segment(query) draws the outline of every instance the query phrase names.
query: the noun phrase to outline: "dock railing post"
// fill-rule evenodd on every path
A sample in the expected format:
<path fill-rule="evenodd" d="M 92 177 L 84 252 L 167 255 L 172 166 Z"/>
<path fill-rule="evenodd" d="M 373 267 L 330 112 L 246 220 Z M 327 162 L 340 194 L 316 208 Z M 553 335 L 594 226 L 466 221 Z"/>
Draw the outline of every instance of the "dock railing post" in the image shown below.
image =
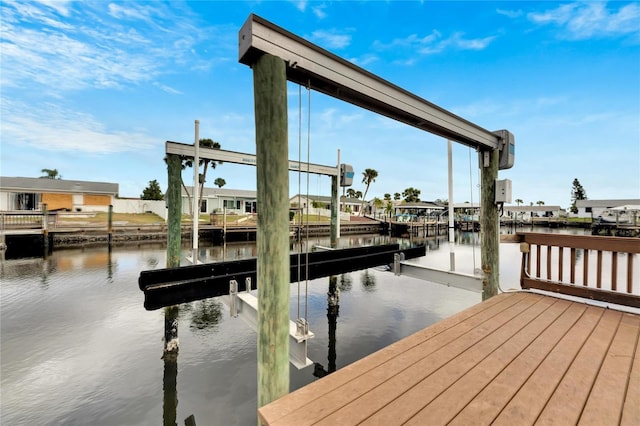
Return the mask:
<path fill-rule="evenodd" d="M 481 238 L 481 265 L 484 276 L 483 281 L 483 288 L 482 299 L 485 300 L 498 294 L 499 282 L 499 221 L 498 208 L 495 202 L 495 182 L 498 176 L 499 152 L 497 149 L 492 151 L 480 151 L 481 183 L 480 228 Z"/>
<path fill-rule="evenodd" d="M 288 193 L 289 189 L 287 114 L 287 85 L 285 63 L 281 58 L 265 53 L 259 57 L 253 65 L 255 116 L 257 183 L 258 220 L 257 233 L 257 280 L 259 284 L 258 317 L 258 358 L 257 362 L 258 386 L 258 408 L 263 406 L 289 392 L 289 219 Z"/>

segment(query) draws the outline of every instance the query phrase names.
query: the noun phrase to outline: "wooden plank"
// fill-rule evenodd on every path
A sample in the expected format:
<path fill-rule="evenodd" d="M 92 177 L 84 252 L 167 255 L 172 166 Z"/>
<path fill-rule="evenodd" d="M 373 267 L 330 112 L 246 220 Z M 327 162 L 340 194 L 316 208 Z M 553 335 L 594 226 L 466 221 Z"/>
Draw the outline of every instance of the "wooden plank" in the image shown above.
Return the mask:
<path fill-rule="evenodd" d="M 626 426 L 636 426 L 640 424 L 640 404 L 637 402 L 640 401 L 640 336 L 638 336 L 636 340 L 636 345 L 634 357 L 628 384 L 627 391 L 623 408 L 621 421 L 621 425 Z"/>
<path fill-rule="evenodd" d="M 566 341 L 568 334 L 574 332 L 580 322 L 589 321 L 594 327 L 599 317 L 598 308 L 592 307 L 590 308 L 583 304 L 574 302 L 558 319 L 537 338 L 519 355 L 511 362 L 485 387 L 451 420 L 450 424 L 455 425 L 484 424 L 490 424 L 503 409 L 524 384 L 536 369 L 540 367 L 550 352 Z"/>
<path fill-rule="evenodd" d="M 617 273 L 618 257 L 618 253 L 616 252 L 612 252 L 611 254 L 612 258 L 611 271 L 611 290 L 616 292 L 617 288 Z"/>
<path fill-rule="evenodd" d="M 627 253 L 627 293 L 633 293 L 633 260 L 634 254 L 630 253 Z"/>
<path fill-rule="evenodd" d="M 300 412 L 303 419 L 306 412 L 312 415 L 318 401 L 333 403 L 339 407 L 347 403 L 347 394 L 343 392 L 350 384 L 361 376 L 381 366 L 385 366 L 396 357 L 400 357 L 414 348 L 425 343 L 438 344 L 432 340 L 436 338 L 441 340 L 440 345 L 449 340 L 470 331 L 475 327 L 488 321 L 495 316 L 506 310 L 510 309 L 522 302 L 527 297 L 526 293 L 505 293 L 473 306 L 452 317 L 443 320 L 381 350 L 341 369 L 339 374 L 331 374 L 292 393 L 281 399 L 259 409 L 258 413 L 260 420 L 266 424 L 286 424 L 287 419 Z M 338 397 L 336 402 L 330 398 L 332 391 Z"/>
<path fill-rule="evenodd" d="M 411 366 L 357 400 L 325 419 L 321 424 L 342 424 L 346 421 L 362 421 L 362 424 L 396 424 L 406 422 L 430 401 L 436 397 L 453 382 L 475 366 L 479 362 L 555 303 L 555 300 L 539 300 L 534 303 L 527 303 L 526 307 L 519 304 L 514 309 L 494 318 L 490 324 L 484 324 L 430 356 Z"/>
<path fill-rule="evenodd" d="M 552 329 L 559 318 L 567 319 L 564 315 L 573 302 L 558 299 L 553 305 L 533 321 L 529 323 L 510 339 L 505 340 L 503 344 L 488 356 L 479 360 L 478 364 L 458 380 L 453 383 L 405 424 L 410 425 L 447 424 L 489 384 L 517 358 L 534 345 L 541 347 L 547 346 L 549 351 L 569 327 L 572 322 L 564 320 L 563 331 L 550 340 L 548 330 Z M 584 308 L 573 310 L 573 322 L 575 322 Z M 546 336 L 546 340 L 540 340 L 541 336 Z"/>
<path fill-rule="evenodd" d="M 550 279 L 552 279 L 551 273 L 552 274 L 551 270 L 551 266 L 552 262 L 551 263 L 552 255 L 552 246 L 547 246 L 547 250 L 546 265 L 547 265 L 546 278 L 550 280 Z"/>
<path fill-rule="evenodd" d="M 603 315 L 602 320 L 585 343 L 560 382 L 536 421 L 537 424 L 546 425 L 569 424 L 577 424 L 588 397 L 589 393 L 620 323 L 622 316 L 621 312 L 606 310 Z"/>
<path fill-rule="evenodd" d="M 589 251 L 590 250 L 586 249 L 583 252 L 583 286 L 588 286 L 588 276 L 589 256 Z"/>
<path fill-rule="evenodd" d="M 570 283 L 574 284 L 575 282 L 575 276 L 576 256 L 576 249 L 571 247 L 570 252 Z"/>
<path fill-rule="evenodd" d="M 601 288 L 602 284 L 602 250 L 598 250 L 597 253 L 597 288 Z"/>
<path fill-rule="evenodd" d="M 539 278 L 541 277 L 541 247 L 542 246 L 538 245 L 536 247 L 536 277 Z"/>
<path fill-rule="evenodd" d="M 385 390 L 384 394 L 388 395 L 394 392 L 397 388 L 390 389 L 392 384 L 397 384 L 401 391 L 406 385 L 405 380 L 413 380 L 416 370 L 426 374 L 446 362 L 450 355 L 452 349 L 446 346 L 454 346 L 453 350 L 458 353 L 463 353 L 476 341 L 482 338 L 484 332 L 477 329 L 490 331 L 499 327 L 504 318 L 511 318 L 523 309 L 522 305 L 530 305 L 529 301 L 524 300 L 498 313 L 480 324 L 468 327 L 463 323 L 455 330 L 449 330 L 415 346 L 385 363 L 384 366 L 360 375 L 337 391 L 292 414 L 284 419 L 282 424 L 300 425 L 305 424 L 341 424 L 345 422 L 352 422 L 360 418 L 365 418 L 371 413 L 372 407 L 368 403 L 363 406 L 359 403 L 365 395 L 369 396 L 381 389 Z M 349 395 L 354 404 L 350 404 L 343 395 Z M 405 374 L 408 369 L 412 370 L 409 375 Z M 384 383 L 384 388 L 378 387 Z"/>
<path fill-rule="evenodd" d="M 569 295 L 612 303 L 633 307 L 640 308 L 640 295 L 629 294 L 590 287 L 586 287 L 575 285 L 551 282 L 528 278 L 521 278 L 521 287 L 524 289 L 533 288 Z"/>
<path fill-rule="evenodd" d="M 605 358 L 581 415 L 579 422 L 583 424 L 603 425 L 608 424 L 616 424 L 620 422 L 627 386 L 633 363 L 633 357 L 637 347 L 638 336 L 640 329 L 640 315 L 623 314 L 617 332 Z M 640 399 L 635 402 L 640 405 Z"/>
<path fill-rule="evenodd" d="M 522 236 L 524 242 L 531 244 L 547 245 L 596 250 L 625 252 L 630 253 L 640 253 L 640 245 L 637 238 L 599 236 L 587 235 L 554 234 L 544 233 L 522 232 L 517 234 Z"/>
<path fill-rule="evenodd" d="M 559 274 L 558 281 L 562 281 L 563 279 L 563 257 L 564 247 L 559 247 L 559 251 L 558 270 L 559 270 L 558 273 Z"/>
<path fill-rule="evenodd" d="M 586 340 L 600 322 L 604 311 L 600 308 L 590 307 L 584 316 L 562 339 L 536 369 L 508 403 L 497 416 L 492 423 L 498 425 L 533 424 L 560 381 L 564 373 L 570 366 L 574 358 Z"/>

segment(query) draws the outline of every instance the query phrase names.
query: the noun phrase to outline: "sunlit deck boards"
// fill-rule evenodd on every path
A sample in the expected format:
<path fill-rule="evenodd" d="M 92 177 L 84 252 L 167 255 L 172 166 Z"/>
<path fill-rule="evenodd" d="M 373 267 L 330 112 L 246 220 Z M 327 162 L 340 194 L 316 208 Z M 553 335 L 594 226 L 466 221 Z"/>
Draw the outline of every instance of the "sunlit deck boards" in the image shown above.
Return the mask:
<path fill-rule="evenodd" d="M 514 292 L 499 295 L 425 329 L 261 408 L 259 412 L 260 421 L 268 425 L 343 425 L 366 424 L 390 425 L 479 424 L 619 424 L 640 425 L 640 315 L 623 312 L 528 292 Z"/>

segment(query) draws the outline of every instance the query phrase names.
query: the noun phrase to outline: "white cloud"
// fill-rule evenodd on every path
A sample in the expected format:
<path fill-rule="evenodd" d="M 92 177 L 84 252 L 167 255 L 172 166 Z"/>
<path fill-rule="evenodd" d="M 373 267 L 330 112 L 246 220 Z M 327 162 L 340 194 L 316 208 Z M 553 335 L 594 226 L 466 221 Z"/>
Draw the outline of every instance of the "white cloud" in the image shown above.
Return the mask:
<path fill-rule="evenodd" d="M 555 25 L 567 32 L 562 37 L 573 39 L 585 39 L 595 37 L 614 37 L 640 33 L 640 5 L 636 3 L 630 3 L 620 7 L 616 10 L 609 9 L 606 3 L 592 2 L 588 3 L 575 3 L 567 4 L 539 13 L 529 13 L 527 16 L 530 21 L 542 25 Z"/>
<path fill-rule="evenodd" d="M 216 62 L 205 54 L 200 56 L 198 52 L 214 48 L 223 55 L 233 56 L 237 44 L 231 31 L 203 25 L 190 16 L 190 11 L 181 9 L 169 11 L 162 3 L 141 4 L 132 2 L 111 4 L 88 2 L 57 3 L 24 3 L 3 2 L 0 8 L 5 19 L 1 39 L 3 70 L 1 80 L 3 87 L 35 90 L 39 93 L 58 96 L 65 91 L 95 88 L 120 88 L 154 80 L 160 75 L 173 73 L 176 65 L 185 65 L 190 69 L 206 70 Z"/>
<path fill-rule="evenodd" d="M 324 19 L 328 16 L 326 12 L 325 13 L 326 7 L 325 3 L 312 8 L 313 12 L 316 16 L 316 17 L 320 19 Z"/>
<path fill-rule="evenodd" d="M 496 13 L 506 16 L 513 19 L 519 17 L 523 15 L 523 11 L 521 10 L 510 10 L 498 9 L 497 8 Z"/>
<path fill-rule="evenodd" d="M 412 34 L 404 38 L 395 39 L 388 43 L 377 41 L 374 42 L 373 47 L 378 50 L 388 50 L 407 51 L 413 53 L 417 52 L 421 55 L 430 55 L 439 53 L 448 49 L 463 50 L 482 50 L 488 47 L 491 42 L 497 37 L 495 36 L 489 36 L 481 38 L 465 38 L 464 33 L 460 32 L 455 33 L 444 39 L 441 32 L 434 30 L 430 34 L 423 36 Z M 398 59 L 393 63 L 404 65 L 412 65 L 418 60 L 414 57 L 406 59 Z"/>
<path fill-rule="evenodd" d="M 157 141 L 140 130 L 126 131 L 108 129 L 90 114 L 69 110 L 59 104 L 45 103 L 34 106 L 29 106 L 3 99 L 2 106 L 2 142 L 23 146 L 22 149 L 71 152 L 82 152 L 94 154 L 112 153 L 143 150 L 152 146 Z"/>
<path fill-rule="evenodd" d="M 337 30 L 334 29 L 330 30 L 318 30 L 313 32 L 310 38 L 319 44 L 323 45 L 329 48 L 341 49 L 346 47 L 350 44 L 351 40 L 351 35 L 339 33 Z"/>

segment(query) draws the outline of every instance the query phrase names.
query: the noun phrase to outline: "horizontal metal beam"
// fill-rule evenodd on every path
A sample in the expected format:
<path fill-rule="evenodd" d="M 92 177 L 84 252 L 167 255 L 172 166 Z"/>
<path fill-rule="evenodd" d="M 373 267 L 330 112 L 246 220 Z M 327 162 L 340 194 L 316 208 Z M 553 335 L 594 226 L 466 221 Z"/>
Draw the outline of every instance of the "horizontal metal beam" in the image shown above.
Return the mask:
<path fill-rule="evenodd" d="M 458 272 L 440 270 L 410 263 L 404 262 L 400 262 L 400 275 L 404 275 L 423 280 L 480 293 L 482 292 L 482 277 Z"/>
<path fill-rule="evenodd" d="M 256 156 L 253 154 L 242 153 L 211 148 L 199 147 L 199 158 L 230 163 L 249 165 L 256 166 Z M 327 166 L 289 160 L 289 170 L 322 175 L 335 176 L 339 176 L 339 167 L 335 166 Z M 166 143 L 166 153 L 189 157 L 194 157 L 194 145 L 168 141 Z"/>
<path fill-rule="evenodd" d="M 252 66 L 260 55 L 266 53 L 283 59 L 287 64 L 287 79 L 339 99 L 448 139 L 482 150 L 499 148 L 501 137 L 496 134 L 460 117 L 385 80 L 256 15 L 251 14 L 239 32 L 239 62 Z"/>
<path fill-rule="evenodd" d="M 235 280 L 238 284 L 237 292 L 247 291 L 246 283 L 250 282 L 257 287 L 256 258 L 243 259 L 243 260 L 184 266 L 177 268 L 170 268 L 142 271 L 139 277 L 138 283 L 145 296 L 144 305 L 147 310 L 153 310 L 168 306 L 229 294 L 229 280 Z M 296 254 L 290 254 L 290 283 L 308 279 L 310 280 L 393 263 L 394 254 L 400 252 L 398 244 L 379 246 L 371 246 Z M 401 250 L 407 259 L 424 256 L 426 252 L 425 245 Z"/>

